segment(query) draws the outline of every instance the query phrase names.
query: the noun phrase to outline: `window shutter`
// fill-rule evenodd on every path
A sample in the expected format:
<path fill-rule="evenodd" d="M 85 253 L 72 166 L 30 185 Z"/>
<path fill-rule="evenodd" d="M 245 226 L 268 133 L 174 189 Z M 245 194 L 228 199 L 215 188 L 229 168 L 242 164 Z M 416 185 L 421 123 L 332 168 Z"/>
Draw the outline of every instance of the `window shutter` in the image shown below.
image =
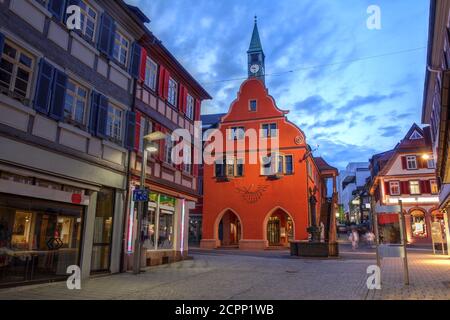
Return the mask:
<path fill-rule="evenodd" d="M 89 131 L 92 135 L 96 135 L 97 133 L 98 113 L 98 108 L 100 95 L 97 91 L 92 91 L 91 96 L 90 116 L 89 123 Z"/>
<path fill-rule="evenodd" d="M 148 54 L 146 49 L 143 46 L 141 49 L 141 54 L 140 71 L 140 80 L 143 82 L 145 82 L 146 74 L 146 70 L 147 58 Z"/>
<path fill-rule="evenodd" d="M 129 71 L 132 76 L 137 80 L 140 76 L 140 72 L 142 51 L 142 47 L 136 42 L 134 42 L 132 46 L 131 56 L 130 63 Z"/>
<path fill-rule="evenodd" d="M 403 181 L 400 183 L 401 189 L 401 194 L 404 195 L 410 194 L 410 192 L 409 181 Z"/>
<path fill-rule="evenodd" d="M 136 120 L 135 131 L 134 136 L 135 134 L 134 146 L 134 150 L 135 152 L 139 152 L 141 149 L 140 143 L 141 139 L 141 127 L 142 129 L 141 121 L 142 117 L 141 113 L 137 111 L 136 114 Z"/>
<path fill-rule="evenodd" d="M 3 35 L 0 31 L 0 60 L 1 62 L 1 58 L 4 48 L 5 38 L 4 33 Z"/>
<path fill-rule="evenodd" d="M 65 11 L 66 6 L 65 5 L 66 0 L 49 0 L 48 6 L 48 10 L 59 20 L 61 21 L 65 14 L 64 9 Z"/>
<path fill-rule="evenodd" d="M 111 16 L 105 12 L 102 16 L 98 43 L 98 47 L 99 51 L 105 54 L 111 58 L 113 49 L 114 38 L 115 30 L 115 23 Z"/>
<path fill-rule="evenodd" d="M 401 156 L 402 166 L 403 170 L 406 170 L 407 168 L 407 158 L 403 156 L 402 158 Z"/>
<path fill-rule="evenodd" d="M 64 109 L 66 92 L 67 82 L 68 78 L 67 75 L 59 70 L 55 69 L 55 73 L 54 77 L 52 95 L 50 107 L 50 111 L 49 116 L 54 119 L 59 121 L 63 119 L 64 115 Z"/>
<path fill-rule="evenodd" d="M 164 99 L 168 99 L 169 82 L 170 78 L 170 74 L 168 70 L 166 68 L 164 76 L 164 82 L 163 95 Z"/>
<path fill-rule="evenodd" d="M 164 84 L 165 74 L 166 70 L 165 69 L 161 64 L 160 68 L 158 84 L 158 93 L 160 97 L 160 98 L 164 99 Z"/>
<path fill-rule="evenodd" d="M 200 121 L 201 115 L 201 101 L 197 99 L 195 99 L 195 113 L 194 117 L 195 121 Z"/>
<path fill-rule="evenodd" d="M 34 107 L 36 111 L 46 114 L 48 114 L 48 110 L 50 102 L 51 94 L 51 88 L 53 80 L 54 72 L 54 67 L 43 59 L 41 59 L 39 69 L 39 73 L 37 81 L 35 96 L 34 103 Z"/>
<path fill-rule="evenodd" d="M 131 151 L 134 148 L 135 144 L 135 140 L 136 120 L 136 113 L 131 111 L 127 111 L 126 116 L 126 127 L 124 143 L 125 148 Z"/>
<path fill-rule="evenodd" d="M 98 110 L 97 128 L 96 132 L 99 137 L 103 138 L 107 138 L 106 130 L 107 130 L 108 107 L 108 100 L 106 96 L 100 95 L 99 99 Z"/>

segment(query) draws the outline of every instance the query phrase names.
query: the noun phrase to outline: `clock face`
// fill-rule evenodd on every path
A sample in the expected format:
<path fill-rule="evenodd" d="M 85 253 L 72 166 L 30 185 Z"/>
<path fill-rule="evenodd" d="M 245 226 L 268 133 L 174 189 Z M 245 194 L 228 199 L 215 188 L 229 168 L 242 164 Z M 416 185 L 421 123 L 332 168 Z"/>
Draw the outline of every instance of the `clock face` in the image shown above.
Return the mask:
<path fill-rule="evenodd" d="M 253 64 L 250 68 L 251 73 L 255 74 L 260 70 L 260 66 L 256 64 Z"/>

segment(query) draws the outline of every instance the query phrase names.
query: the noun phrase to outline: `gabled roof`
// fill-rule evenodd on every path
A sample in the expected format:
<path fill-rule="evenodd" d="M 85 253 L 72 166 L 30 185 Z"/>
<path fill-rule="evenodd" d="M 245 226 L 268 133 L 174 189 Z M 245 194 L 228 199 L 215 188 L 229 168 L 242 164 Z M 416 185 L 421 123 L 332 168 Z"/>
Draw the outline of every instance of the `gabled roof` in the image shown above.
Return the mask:
<path fill-rule="evenodd" d="M 405 136 L 396 147 L 395 149 L 400 152 L 407 152 L 411 150 L 411 149 L 426 148 L 430 146 L 429 142 L 431 141 L 430 132 L 429 127 L 425 127 L 424 129 L 420 128 L 415 122 Z"/>
<path fill-rule="evenodd" d="M 248 52 L 249 53 L 254 52 L 258 52 L 263 51 L 259 34 L 257 23 L 257 17 L 255 17 L 255 22 L 251 40 L 250 45 Z"/>
<path fill-rule="evenodd" d="M 226 115 L 225 113 L 222 113 L 218 114 L 214 114 L 202 115 L 201 118 L 202 124 L 204 127 L 207 126 L 213 126 L 219 123 L 224 115 Z"/>
<path fill-rule="evenodd" d="M 315 157 L 313 158 L 318 168 L 321 173 L 325 171 L 334 171 L 337 173 L 338 173 L 338 169 L 330 165 L 321 157 Z"/>

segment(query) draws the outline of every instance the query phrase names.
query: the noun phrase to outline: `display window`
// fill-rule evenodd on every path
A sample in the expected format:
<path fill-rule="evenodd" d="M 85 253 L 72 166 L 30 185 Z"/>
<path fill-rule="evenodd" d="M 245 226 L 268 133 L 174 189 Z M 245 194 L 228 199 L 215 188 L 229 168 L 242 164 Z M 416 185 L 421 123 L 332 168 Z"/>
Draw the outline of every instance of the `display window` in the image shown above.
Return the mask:
<path fill-rule="evenodd" d="M 0 194 L 0 286 L 16 285 L 25 282 L 44 281 L 67 277 L 67 267 L 71 265 L 79 265 L 83 220 L 83 207 L 35 199 Z"/>
<path fill-rule="evenodd" d="M 424 238 L 427 237 L 427 226 L 426 222 L 425 213 L 419 210 L 414 210 L 416 211 L 411 212 L 411 223 L 412 233 L 414 237 Z"/>

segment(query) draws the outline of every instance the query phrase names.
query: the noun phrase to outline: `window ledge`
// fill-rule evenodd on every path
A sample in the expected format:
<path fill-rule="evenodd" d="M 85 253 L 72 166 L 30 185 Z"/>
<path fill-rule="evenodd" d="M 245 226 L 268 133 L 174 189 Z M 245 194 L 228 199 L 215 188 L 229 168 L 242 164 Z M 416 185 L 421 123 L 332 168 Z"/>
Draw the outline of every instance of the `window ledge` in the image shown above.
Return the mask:
<path fill-rule="evenodd" d="M 18 110 L 33 116 L 36 115 L 36 111 L 30 107 L 29 107 L 14 99 L 4 94 L 0 93 L 0 102 L 14 108 L 18 109 Z"/>
<path fill-rule="evenodd" d="M 96 55 L 100 55 L 100 52 L 90 43 L 76 32 L 72 30 L 70 33 L 71 36 L 78 41 L 84 46 L 91 51 Z"/>
<path fill-rule="evenodd" d="M 124 153 L 128 152 L 128 150 L 118 145 L 117 144 L 107 140 L 103 140 L 102 143 L 104 145 L 119 151 Z"/>
<path fill-rule="evenodd" d="M 271 175 L 267 176 L 267 179 L 270 180 L 278 180 L 282 179 L 283 175 L 277 174 L 273 174 L 275 175 Z"/>
<path fill-rule="evenodd" d="M 38 9 L 40 11 L 49 18 L 52 18 L 53 16 L 53 14 L 47 9 L 42 5 L 35 0 L 29 0 L 28 2 Z"/>
<path fill-rule="evenodd" d="M 93 136 L 87 132 L 80 129 L 74 126 L 67 123 L 61 122 L 58 125 L 59 127 L 76 134 L 82 136 L 86 138 L 90 138 Z"/>
<path fill-rule="evenodd" d="M 111 60 L 110 59 L 109 64 L 110 66 L 123 75 L 129 79 L 131 79 L 132 78 L 130 74 L 124 69 L 125 68 L 119 65 L 115 62 Z"/>
<path fill-rule="evenodd" d="M 217 183 L 218 182 L 230 182 L 230 178 L 228 177 L 215 177 Z"/>

